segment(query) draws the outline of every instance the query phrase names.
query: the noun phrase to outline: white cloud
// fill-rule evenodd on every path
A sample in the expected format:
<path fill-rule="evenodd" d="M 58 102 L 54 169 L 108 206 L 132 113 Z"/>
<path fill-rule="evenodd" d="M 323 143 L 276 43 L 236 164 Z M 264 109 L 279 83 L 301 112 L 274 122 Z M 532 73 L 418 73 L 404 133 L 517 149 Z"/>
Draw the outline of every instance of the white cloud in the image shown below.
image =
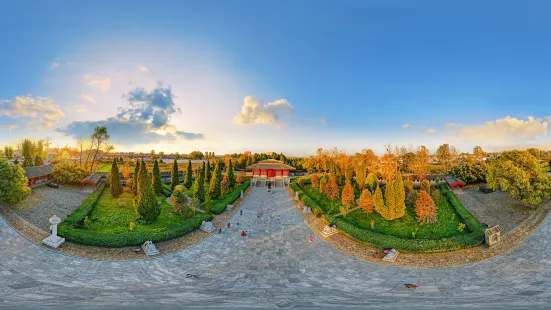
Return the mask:
<path fill-rule="evenodd" d="M 81 105 L 79 104 L 80 105 L 75 105 L 75 111 L 78 113 L 82 113 L 87 111 L 87 107 L 85 105 Z"/>
<path fill-rule="evenodd" d="M 435 134 L 437 131 L 434 129 L 427 129 L 429 130 L 425 131 L 425 134 Z"/>
<path fill-rule="evenodd" d="M 482 125 L 464 126 L 460 126 L 454 133 L 455 136 L 473 143 L 484 145 L 509 145 L 524 144 L 530 141 L 526 140 L 536 140 L 547 135 L 549 122 L 551 117 L 546 117 L 547 120 L 530 116 L 525 120 L 519 119 L 509 116 L 493 121 L 489 121 Z"/>
<path fill-rule="evenodd" d="M 17 128 L 17 125 L 0 125 L 0 129 L 8 129 L 10 132 L 12 128 L 13 129 Z"/>
<path fill-rule="evenodd" d="M 76 62 L 66 62 L 67 67 L 68 66 L 72 66 L 76 65 Z"/>
<path fill-rule="evenodd" d="M 97 88 L 103 92 L 106 92 L 110 89 L 111 85 L 111 79 L 108 77 L 101 77 L 97 76 L 95 77 L 89 74 L 87 74 L 82 77 L 86 86 L 93 87 Z"/>
<path fill-rule="evenodd" d="M 458 127 L 461 125 L 452 122 L 450 123 L 446 123 L 444 127 L 447 128 L 451 128 Z"/>
<path fill-rule="evenodd" d="M 64 113 L 61 109 L 59 105 L 54 104 L 53 99 L 46 97 L 34 97 L 30 96 L 19 96 L 12 100 L 0 100 L 0 116 L 4 116 L 12 118 L 31 118 L 27 125 L 34 126 L 40 128 L 50 128 L 54 123 L 58 123 L 60 118 L 66 117 Z"/>
<path fill-rule="evenodd" d="M 149 68 L 148 67 L 144 65 L 140 65 L 138 68 L 140 71 L 145 72 L 149 72 Z"/>
<path fill-rule="evenodd" d="M 404 123 L 403 128 L 409 129 L 413 128 L 413 126 L 409 124 L 405 124 Z"/>
<path fill-rule="evenodd" d="M 56 69 L 60 67 L 60 63 L 58 62 L 53 62 L 50 67 L 51 71 L 52 70 Z"/>
<path fill-rule="evenodd" d="M 95 103 L 95 100 L 91 97 L 88 95 L 81 95 L 80 98 L 90 103 Z"/>
<path fill-rule="evenodd" d="M 245 125 L 256 124 L 275 124 L 281 122 L 284 117 L 292 114 L 294 109 L 286 99 L 280 99 L 269 103 L 264 106 L 261 101 L 257 100 L 250 96 L 244 97 L 244 103 L 242 107 L 242 111 L 235 116 L 233 120 L 235 124 Z"/>

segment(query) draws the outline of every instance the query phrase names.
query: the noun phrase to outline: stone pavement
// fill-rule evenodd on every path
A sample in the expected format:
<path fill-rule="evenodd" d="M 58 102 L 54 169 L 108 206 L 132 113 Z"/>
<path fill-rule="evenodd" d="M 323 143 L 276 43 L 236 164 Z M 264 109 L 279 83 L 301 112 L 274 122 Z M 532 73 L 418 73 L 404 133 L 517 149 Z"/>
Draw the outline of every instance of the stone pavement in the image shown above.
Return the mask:
<path fill-rule="evenodd" d="M 0 308 L 7 307 L 99 308 L 148 307 L 176 306 L 183 307 L 297 307 L 373 306 L 394 308 L 407 307 L 429 308 L 462 305 L 504 308 L 511 305 L 538 307 L 551 306 L 551 223 L 548 217 L 534 235 L 506 254 L 483 262 L 454 268 L 428 269 L 401 268 L 365 262 L 341 252 L 317 237 L 311 244 L 306 237 L 314 234 L 306 225 L 284 189 L 277 188 L 272 194 L 267 194 L 263 188 L 255 188 L 242 206 L 243 216 L 236 213 L 231 222 L 232 226 L 191 248 L 161 257 L 134 261 L 100 261 L 67 256 L 36 245 L 19 235 L 0 217 L 0 234 L 5 241 L 0 247 Z M 406 289 L 404 283 L 418 284 L 418 289 Z M 187 273 L 196 274 L 198 279 L 185 279 Z M 241 237 L 240 230 L 247 230 L 248 236 Z"/>

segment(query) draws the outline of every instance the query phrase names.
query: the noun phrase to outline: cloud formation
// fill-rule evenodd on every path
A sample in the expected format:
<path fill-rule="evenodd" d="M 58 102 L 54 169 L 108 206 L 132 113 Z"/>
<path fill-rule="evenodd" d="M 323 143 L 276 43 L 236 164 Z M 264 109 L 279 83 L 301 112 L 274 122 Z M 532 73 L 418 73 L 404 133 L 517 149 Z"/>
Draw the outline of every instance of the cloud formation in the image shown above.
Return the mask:
<path fill-rule="evenodd" d="M 453 128 L 458 127 L 461 125 L 451 122 L 450 123 L 446 123 L 444 127 L 447 128 Z"/>
<path fill-rule="evenodd" d="M 235 124 L 245 125 L 256 124 L 275 124 L 281 122 L 283 118 L 292 114 L 294 109 L 286 99 L 280 99 L 269 103 L 265 105 L 260 101 L 250 96 L 244 97 L 244 103 L 242 107 L 242 111 L 235 116 L 233 120 Z"/>
<path fill-rule="evenodd" d="M 102 91 L 102 92 L 106 92 L 110 90 L 111 84 L 111 80 L 109 77 L 105 77 L 93 76 L 90 74 L 85 74 L 83 77 L 84 82 L 86 86 L 96 88 Z"/>
<path fill-rule="evenodd" d="M 429 129 L 425 131 L 425 134 L 435 134 L 437 131 L 434 129 Z"/>
<path fill-rule="evenodd" d="M 33 97 L 29 95 L 27 96 L 19 96 L 12 100 L 0 100 L 0 116 L 5 116 L 11 118 L 27 118 L 28 120 L 27 125 L 39 128 L 50 128 L 53 124 L 58 123 L 61 118 L 66 117 L 59 105 L 54 104 L 53 98 L 45 97 Z"/>
<path fill-rule="evenodd" d="M 51 70 L 54 70 L 60 67 L 60 63 L 58 62 L 53 62 L 50 67 Z"/>
<path fill-rule="evenodd" d="M 176 106 L 173 100 L 174 96 L 170 87 L 164 87 L 161 85 L 149 92 L 143 88 L 137 88 L 123 96 L 128 102 L 128 106 L 119 108 L 119 113 L 113 117 L 98 121 L 77 121 L 56 130 L 74 138 L 88 137 L 91 134 L 96 126 L 105 126 L 110 134 L 112 143 L 125 145 L 132 144 L 142 144 L 168 142 L 176 140 L 180 138 L 190 140 L 204 139 L 203 133 L 192 133 L 178 130 L 178 128 L 170 123 L 170 116 L 175 113 L 180 111 Z"/>
<path fill-rule="evenodd" d="M 95 100 L 91 97 L 87 95 L 81 95 L 80 98 L 90 103 L 95 103 Z"/>
<path fill-rule="evenodd" d="M 145 72 L 149 72 L 149 68 L 148 67 L 144 65 L 140 65 L 138 68 L 140 71 Z"/>
<path fill-rule="evenodd" d="M 413 126 L 409 124 L 405 124 L 404 123 L 403 128 L 408 129 L 414 128 L 413 127 Z"/>
<path fill-rule="evenodd" d="M 530 140 L 535 140 L 547 135 L 549 122 L 550 118 L 548 116 L 547 120 L 530 116 L 525 120 L 519 119 L 508 116 L 494 121 L 489 121 L 482 125 L 466 126 L 459 126 L 453 134 L 458 137 L 475 143 L 503 145 L 509 144 L 524 144 Z"/>

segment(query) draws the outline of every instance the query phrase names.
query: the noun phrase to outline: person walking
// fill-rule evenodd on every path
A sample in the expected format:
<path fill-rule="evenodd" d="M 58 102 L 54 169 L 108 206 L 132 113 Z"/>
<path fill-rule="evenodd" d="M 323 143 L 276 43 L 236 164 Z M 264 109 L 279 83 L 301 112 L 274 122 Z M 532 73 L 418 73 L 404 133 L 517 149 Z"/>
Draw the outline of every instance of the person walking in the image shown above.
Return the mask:
<path fill-rule="evenodd" d="M 310 243 L 312 243 L 314 240 L 314 238 L 311 234 L 308 238 Z"/>
<path fill-rule="evenodd" d="M 231 224 L 229 222 L 227 225 L 228 230 L 230 228 Z"/>
<path fill-rule="evenodd" d="M 243 213 L 243 210 L 240 210 L 240 215 L 244 214 Z"/>

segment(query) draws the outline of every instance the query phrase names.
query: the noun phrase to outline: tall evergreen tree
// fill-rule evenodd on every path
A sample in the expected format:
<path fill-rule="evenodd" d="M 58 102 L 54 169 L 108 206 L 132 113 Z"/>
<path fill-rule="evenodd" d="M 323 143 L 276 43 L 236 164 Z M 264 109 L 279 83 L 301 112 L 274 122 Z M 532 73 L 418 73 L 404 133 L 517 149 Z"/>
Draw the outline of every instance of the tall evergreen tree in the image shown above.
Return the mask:
<path fill-rule="evenodd" d="M 187 189 L 191 189 L 192 185 L 193 185 L 192 180 L 192 173 L 193 175 L 191 160 L 188 160 L 188 164 L 186 172 L 185 180 L 184 185 Z"/>
<path fill-rule="evenodd" d="M 146 164 L 143 161 L 140 166 L 139 175 L 137 184 L 138 188 L 138 194 L 137 199 L 134 200 L 134 205 L 137 212 L 140 216 L 146 223 L 150 223 L 155 222 L 159 215 L 161 210 L 156 198 L 155 192 L 148 175 Z"/>
<path fill-rule="evenodd" d="M 37 166 L 45 165 L 44 164 L 44 163 L 41 157 L 37 154 L 35 157 L 34 161 L 34 165 Z"/>
<path fill-rule="evenodd" d="M 406 200 L 405 188 L 402 176 L 400 172 L 398 172 L 394 181 L 394 197 L 395 201 L 394 205 L 395 209 L 395 219 L 400 218 L 404 216 L 405 214 L 406 209 L 405 198 Z"/>
<path fill-rule="evenodd" d="M 205 201 L 204 184 L 204 180 L 203 169 L 199 169 L 195 180 L 194 187 L 194 198 L 198 199 L 198 201 L 202 203 Z"/>
<path fill-rule="evenodd" d="M 136 163 L 133 176 L 132 190 L 135 197 L 139 196 L 138 195 L 138 180 L 141 164 L 139 160 L 136 160 Z"/>
<path fill-rule="evenodd" d="M 384 218 L 388 220 L 391 218 L 389 210 L 387 206 L 384 201 L 382 192 L 379 186 L 377 186 L 375 190 L 375 192 L 373 198 L 374 203 L 376 212 L 378 213 Z"/>
<path fill-rule="evenodd" d="M 230 158 L 228 171 L 227 173 L 230 189 L 232 189 L 236 186 L 235 185 L 236 182 L 234 173 L 233 168 L 232 160 Z"/>
<path fill-rule="evenodd" d="M 201 167 L 203 175 L 204 180 L 206 177 L 206 165 L 204 161 L 202 163 L 202 167 Z"/>
<path fill-rule="evenodd" d="M 157 160 L 158 159 L 155 159 L 154 164 L 152 178 L 152 182 L 154 190 L 156 194 L 162 194 L 163 192 L 162 182 L 161 180 L 159 164 Z"/>
<path fill-rule="evenodd" d="M 171 190 L 175 190 L 174 189 L 179 183 L 179 171 L 177 161 L 178 160 L 174 159 L 172 171 L 171 176 Z"/>
<path fill-rule="evenodd" d="M 396 197 L 395 193 L 394 182 L 390 180 L 388 180 L 385 187 L 385 200 L 387 213 L 386 218 L 383 214 L 383 217 L 388 220 L 392 220 L 396 218 L 396 213 L 395 215 L 396 207 Z"/>
<path fill-rule="evenodd" d="M 118 197 L 123 191 L 123 189 L 120 180 L 120 176 L 116 159 L 113 159 L 110 175 L 110 187 L 111 193 L 113 197 Z"/>
<path fill-rule="evenodd" d="M 211 162 L 207 161 L 206 168 L 206 172 L 205 181 L 208 183 L 210 183 L 212 175 L 212 173 L 210 163 Z"/>
<path fill-rule="evenodd" d="M 220 166 L 218 163 L 215 168 L 214 175 L 212 176 L 209 188 L 209 195 L 211 199 L 215 199 L 219 197 L 221 193 L 221 184 L 222 178 Z"/>

